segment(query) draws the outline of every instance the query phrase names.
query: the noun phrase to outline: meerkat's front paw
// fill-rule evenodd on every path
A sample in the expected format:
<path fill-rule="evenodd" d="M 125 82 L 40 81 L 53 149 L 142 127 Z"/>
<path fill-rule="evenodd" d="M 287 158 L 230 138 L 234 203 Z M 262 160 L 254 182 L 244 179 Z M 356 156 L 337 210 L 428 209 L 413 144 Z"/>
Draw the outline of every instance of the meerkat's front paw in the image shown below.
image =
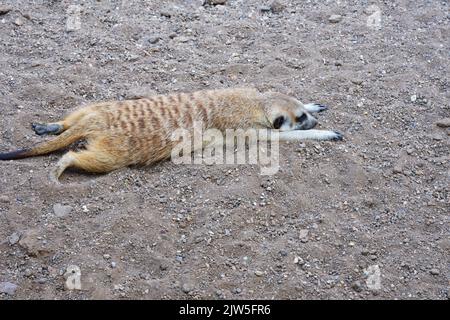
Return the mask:
<path fill-rule="evenodd" d="M 317 130 L 317 140 L 330 141 L 339 141 L 343 140 L 344 135 L 337 131 L 325 130 Z"/>
<path fill-rule="evenodd" d="M 335 141 L 339 141 L 343 140 L 343 136 L 344 138 L 343 134 L 339 133 L 341 132 L 336 131 L 332 131 L 334 135 L 332 136 L 330 140 Z"/>
<path fill-rule="evenodd" d="M 329 108 L 327 106 L 319 104 L 313 103 L 308 103 L 310 104 L 305 104 L 304 107 L 308 112 L 312 113 L 316 113 L 325 111 Z"/>

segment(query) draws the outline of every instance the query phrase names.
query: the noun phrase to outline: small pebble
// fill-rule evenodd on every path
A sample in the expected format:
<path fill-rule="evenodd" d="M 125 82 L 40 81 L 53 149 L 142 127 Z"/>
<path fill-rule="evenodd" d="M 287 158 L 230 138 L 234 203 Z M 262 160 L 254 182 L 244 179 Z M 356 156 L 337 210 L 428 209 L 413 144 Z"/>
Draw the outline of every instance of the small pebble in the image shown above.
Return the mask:
<path fill-rule="evenodd" d="M 351 82 L 354 84 L 359 85 L 363 84 L 363 80 L 361 79 L 351 79 Z"/>
<path fill-rule="evenodd" d="M 193 290 L 193 286 L 192 285 L 188 283 L 184 283 L 182 286 L 182 291 L 187 294 L 191 292 Z"/>
<path fill-rule="evenodd" d="M 301 257 L 295 257 L 294 260 L 294 264 L 303 265 L 304 265 L 305 262 L 304 261 Z"/>
<path fill-rule="evenodd" d="M 273 1 L 270 5 L 270 10 L 274 13 L 280 13 L 285 9 L 285 5 L 278 1 Z"/>
<path fill-rule="evenodd" d="M 255 275 L 259 277 L 263 276 L 265 274 L 261 271 L 258 270 L 254 272 Z"/>
<path fill-rule="evenodd" d="M 352 285 L 352 289 L 357 292 L 361 292 L 363 289 L 363 287 L 360 281 L 355 281 Z"/>
<path fill-rule="evenodd" d="M 438 120 L 436 123 L 437 126 L 440 127 L 445 128 L 450 127 L 450 118 L 445 118 Z"/>
<path fill-rule="evenodd" d="M 19 242 L 20 238 L 20 234 L 16 232 L 12 234 L 8 237 L 8 242 L 9 240 L 10 245 L 14 245 Z"/>
<path fill-rule="evenodd" d="M 70 214 L 73 209 L 73 207 L 60 204 L 61 203 L 58 203 L 53 205 L 53 210 L 56 217 L 62 218 Z"/>
<path fill-rule="evenodd" d="M 156 36 L 154 37 L 150 37 L 148 40 L 149 43 L 152 44 L 156 44 L 158 41 L 159 43 L 160 37 Z"/>
<path fill-rule="evenodd" d="M 308 229 L 301 229 L 299 233 L 299 237 L 301 242 L 304 243 L 306 243 L 308 241 L 308 237 L 309 231 Z"/>
<path fill-rule="evenodd" d="M 341 21 L 343 17 L 342 16 L 337 14 L 334 14 L 330 16 L 328 20 L 329 22 L 333 23 L 337 23 Z"/>
<path fill-rule="evenodd" d="M 3 203 L 9 203 L 10 201 L 9 197 L 5 195 L 1 195 L 0 198 L 0 202 Z"/>
<path fill-rule="evenodd" d="M 224 5 L 226 4 L 226 0 L 206 0 L 205 3 L 212 5 Z"/>
<path fill-rule="evenodd" d="M 173 15 L 172 14 L 170 11 L 166 10 L 162 10 L 160 13 L 162 17 L 163 16 L 169 18 Z"/>
<path fill-rule="evenodd" d="M 440 274 L 440 270 L 435 268 L 434 268 L 430 270 L 430 274 L 433 275 L 438 275 Z"/>
<path fill-rule="evenodd" d="M 33 275 L 33 273 L 31 269 L 27 268 L 24 272 L 24 276 L 27 277 L 29 277 Z"/>
<path fill-rule="evenodd" d="M 4 293 L 10 295 L 14 295 L 18 287 L 16 284 L 8 282 L 0 282 L 0 293 Z"/>
<path fill-rule="evenodd" d="M 3 15 L 11 11 L 12 9 L 12 7 L 4 5 L 0 5 L 0 15 Z"/>
<path fill-rule="evenodd" d="M 183 43 L 185 43 L 189 41 L 190 39 L 187 37 L 181 36 L 177 38 L 177 41 Z"/>
<path fill-rule="evenodd" d="M 398 174 L 403 173 L 403 169 L 401 165 L 395 165 L 393 169 L 393 173 L 396 174 Z"/>
<path fill-rule="evenodd" d="M 14 24 L 17 26 L 22 26 L 24 23 L 22 19 L 18 18 L 16 20 L 15 18 Z"/>

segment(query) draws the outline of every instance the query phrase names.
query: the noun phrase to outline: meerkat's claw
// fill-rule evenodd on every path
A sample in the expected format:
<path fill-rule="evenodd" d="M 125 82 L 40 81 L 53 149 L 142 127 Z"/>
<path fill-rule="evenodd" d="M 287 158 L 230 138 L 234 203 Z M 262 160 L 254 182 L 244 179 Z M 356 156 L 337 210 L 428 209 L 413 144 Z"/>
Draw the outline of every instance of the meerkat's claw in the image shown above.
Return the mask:
<path fill-rule="evenodd" d="M 324 105 L 319 105 L 318 108 L 319 108 L 318 112 L 322 112 L 328 110 L 328 107 Z"/>
<path fill-rule="evenodd" d="M 337 131 L 333 131 L 333 132 L 335 135 L 334 137 L 329 140 L 335 141 L 339 141 L 343 140 L 343 136 L 344 137 L 342 133 L 341 135 L 341 133 Z"/>
<path fill-rule="evenodd" d="M 308 103 L 310 104 L 305 104 L 304 107 L 308 112 L 312 113 L 316 113 L 325 111 L 329 108 L 327 106 L 319 104 L 313 103 Z"/>

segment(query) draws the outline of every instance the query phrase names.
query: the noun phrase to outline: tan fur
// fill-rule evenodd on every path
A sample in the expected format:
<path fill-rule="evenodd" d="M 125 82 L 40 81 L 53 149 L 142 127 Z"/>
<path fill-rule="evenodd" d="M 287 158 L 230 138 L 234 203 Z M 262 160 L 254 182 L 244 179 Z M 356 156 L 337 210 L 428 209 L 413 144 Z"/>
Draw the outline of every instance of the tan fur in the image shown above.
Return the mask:
<path fill-rule="evenodd" d="M 80 139 L 87 139 L 86 150 L 66 153 L 59 162 L 52 175 L 57 180 L 67 167 L 76 167 L 91 172 L 108 172 L 125 166 L 138 164 L 147 165 L 168 158 L 175 143 L 171 139 L 172 132 L 178 128 L 193 130 L 194 121 L 203 123 L 204 129 L 215 128 L 219 130 L 245 128 L 271 128 L 274 117 L 281 113 L 295 119 L 294 111 L 301 106 L 300 102 L 285 95 L 274 93 L 263 94 L 253 89 L 234 89 L 214 90 L 153 96 L 141 99 L 90 104 L 74 112 L 57 124 L 62 128 L 59 136 L 20 153 L 20 157 L 34 156 L 48 153 L 62 148 Z"/>

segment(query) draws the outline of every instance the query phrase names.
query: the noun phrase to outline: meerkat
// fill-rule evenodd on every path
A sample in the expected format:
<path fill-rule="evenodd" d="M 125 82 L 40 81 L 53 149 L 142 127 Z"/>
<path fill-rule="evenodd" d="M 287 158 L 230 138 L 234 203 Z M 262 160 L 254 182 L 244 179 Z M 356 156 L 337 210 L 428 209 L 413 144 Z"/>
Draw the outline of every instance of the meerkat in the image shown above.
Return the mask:
<path fill-rule="evenodd" d="M 168 158 L 175 143 L 171 138 L 171 133 L 178 128 L 192 129 L 194 122 L 201 122 L 205 129 L 214 128 L 222 131 L 229 129 L 265 128 L 279 131 L 279 140 L 297 141 L 306 139 L 321 140 L 341 140 L 343 135 L 335 131 L 313 129 L 318 122 L 312 114 L 326 110 L 325 106 L 313 103 L 304 104 L 290 96 L 274 92 L 261 93 L 255 89 L 245 88 L 232 89 L 208 90 L 189 93 L 178 93 L 166 95 L 158 95 L 132 100 L 95 103 L 85 106 L 70 114 L 62 121 L 47 124 L 33 123 L 32 127 L 36 134 L 41 135 L 49 134 L 58 135 L 54 139 L 37 144 L 33 147 L 0 154 L 0 160 L 10 160 L 47 154 L 65 147 L 83 138 L 87 141 L 86 148 L 77 152 L 71 151 L 65 153 L 51 172 L 50 179 L 56 182 L 67 167 L 73 167 L 95 173 L 106 173 L 129 165 L 148 165 Z"/>

